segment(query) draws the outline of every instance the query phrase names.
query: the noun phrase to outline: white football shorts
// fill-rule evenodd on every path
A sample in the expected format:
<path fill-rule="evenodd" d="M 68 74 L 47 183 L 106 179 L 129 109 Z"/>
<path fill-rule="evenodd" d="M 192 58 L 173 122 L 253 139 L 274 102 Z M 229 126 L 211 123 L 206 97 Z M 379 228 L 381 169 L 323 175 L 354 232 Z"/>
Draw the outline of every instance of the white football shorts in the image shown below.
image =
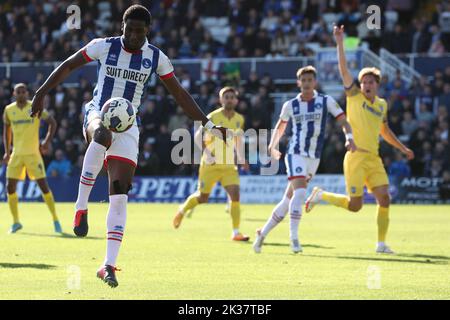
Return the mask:
<path fill-rule="evenodd" d="M 321 159 L 317 159 L 305 157 L 298 154 L 286 154 L 285 158 L 286 170 L 287 168 L 288 181 L 297 178 L 304 178 L 309 180 L 315 175 L 319 165 Z"/>
<path fill-rule="evenodd" d="M 112 132 L 112 142 L 110 147 L 106 150 L 105 160 L 114 159 L 122 161 L 130 164 L 136 167 L 137 165 L 139 149 L 139 129 L 136 122 L 131 128 L 124 132 L 118 133 Z M 92 104 L 87 104 L 86 107 L 84 120 L 83 127 L 83 134 L 86 140 L 86 130 L 88 125 L 93 119 L 100 118 L 100 111 Z"/>

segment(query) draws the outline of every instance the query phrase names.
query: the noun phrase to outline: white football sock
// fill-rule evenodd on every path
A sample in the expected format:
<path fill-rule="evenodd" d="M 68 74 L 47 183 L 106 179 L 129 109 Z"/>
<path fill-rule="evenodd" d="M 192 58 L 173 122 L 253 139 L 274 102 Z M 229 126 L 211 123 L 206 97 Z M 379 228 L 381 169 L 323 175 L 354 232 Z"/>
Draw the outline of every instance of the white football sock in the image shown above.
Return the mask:
<path fill-rule="evenodd" d="M 123 235 L 126 222 L 127 208 L 127 204 L 128 196 L 125 194 L 121 194 L 117 195 L 109 195 L 110 202 L 109 209 L 107 217 L 107 244 L 106 255 L 104 265 L 115 266 L 120 247 L 122 240 Z"/>
<path fill-rule="evenodd" d="M 265 237 L 275 226 L 283 220 L 289 208 L 289 203 L 290 199 L 285 196 L 283 196 L 283 198 L 275 207 L 272 212 L 272 214 L 270 218 L 269 218 L 264 226 L 261 231 L 261 235 Z"/>
<path fill-rule="evenodd" d="M 306 193 L 306 188 L 300 188 L 295 190 L 294 191 L 293 196 L 289 204 L 290 222 L 290 236 L 291 240 L 298 239 L 298 228 L 302 213 L 302 205 L 303 205 Z"/>
<path fill-rule="evenodd" d="M 89 196 L 98 174 L 102 168 L 105 156 L 106 147 L 94 141 L 89 144 L 84 157 L 82 172 L 80 179 L 79 186 L 78 195 L 75 206 L 77 210 L 86 210 L 87 208 Z"/>

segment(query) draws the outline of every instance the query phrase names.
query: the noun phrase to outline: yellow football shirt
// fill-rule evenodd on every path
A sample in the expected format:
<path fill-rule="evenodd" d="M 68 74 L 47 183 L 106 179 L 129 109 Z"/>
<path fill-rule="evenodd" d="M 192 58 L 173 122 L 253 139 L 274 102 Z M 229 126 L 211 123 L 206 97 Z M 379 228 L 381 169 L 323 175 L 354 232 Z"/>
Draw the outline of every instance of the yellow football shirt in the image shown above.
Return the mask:
<path fill-rule="evenodd" d="M 30 117 L 31 105 L 31 101 L 27 101 L 27 104 L 22 109 L 18 107 L 16 102 L 10 104 L 5 107 L 3 119 L 4 123 L 11 125 L 12 133 L 13 153 L 16 155 L 22 155 L 39 154 L 39 133 L 40 119 Z M 48 119 L 48 113 L 44 110 L 41 115 L 41 119 Z"/>
<path fill-rule="evenodd" d="M 383 99 L 376 96 L 373 103 L 366 98 L 361 92 L 359 88 L 354 84 L 347 92 L 347 111 L 346 109 L 347 120 L 352 128 L 354 140 L 357 147 L 378 155 L 379 143 L 379 136 L 383 123 L 387 118 L 387 102 Z"/>
<path fill-rule="evenodd" d="M 230 129 L 233 133 L 233 137 L 229 136 L 226 145 L 221 139 L 216 137 L 209 132 L 205 132 L 204 139 L 205 144 L 208 149 L 215 158 L 217 164 L 230 165 L 234 166 L 235 164 L 234 157 L 235 153 L 236 136 L 243 133 L 244 125 L 244 118 L 242 115 L 235 111 L 232 117 L 228 118 L 223 112 L 224 108 L 222 107 L 212 112 L 207 116 L 214 124 Z M 201 165 L 206 164 L 206 155 L 203 153 Z"/>

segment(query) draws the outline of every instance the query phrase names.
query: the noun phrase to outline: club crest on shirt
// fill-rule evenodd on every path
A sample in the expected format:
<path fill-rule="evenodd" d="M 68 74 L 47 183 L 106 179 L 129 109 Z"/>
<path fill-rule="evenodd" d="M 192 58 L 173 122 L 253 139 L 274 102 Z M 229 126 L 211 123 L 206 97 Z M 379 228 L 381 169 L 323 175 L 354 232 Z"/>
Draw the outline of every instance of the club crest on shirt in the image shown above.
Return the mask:
<path fill-rule="evenodd" d="M 109 53 L 108 59 L 111 61 L 116 61 L 117 59 L 117 55 L 113 53 L 111 53 L 110 55 Z"/>
<path fill-rule="evenodd" d="M 323 106 L 322 103 L 318 103 L 314 104 L 314 109 L 319 110 L 317 109 L 322 109 Z"/>
<path fill-rule="evenodd" d="M 301 173 L 302 172 L 302 168 L 301 167 L 297 167 L 296 169 L 296 173 Z"/>
<path fill-rule="evenodd" d="M 146 58 L 145 57 L 142 61 L 142 66 L 147 69 L 151 67 L 152 65 L 152 63 L 150 59 Z"/>

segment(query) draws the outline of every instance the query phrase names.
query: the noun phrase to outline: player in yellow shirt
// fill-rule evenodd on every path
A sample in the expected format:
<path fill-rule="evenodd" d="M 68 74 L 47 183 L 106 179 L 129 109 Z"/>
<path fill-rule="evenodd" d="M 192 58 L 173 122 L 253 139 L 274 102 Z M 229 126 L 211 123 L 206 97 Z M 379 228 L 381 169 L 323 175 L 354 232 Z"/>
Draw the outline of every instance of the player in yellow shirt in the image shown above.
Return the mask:
<path fill-rule="evenodd" d="M 3 161 L 7 166 L 6 176 L 7 178 L 7 197 L 11 213 L 13 217 L 13 225 L 11 226 L 10 233 L 14 233 L 23 228 L 19 221 L 18 204 L 18 196 L 16 192 L 16 188 L 18 180 L 24 180 L 27 172 L 29 179 L 36 181 L 42 193 L 43 198 L 49 209 L 53 219 L 55 232 L 62 233 L 62 229 L 57 217 L 53 195 L 47 183 L 44 163 L 40 152 L 47 151 L 56 130 L 56 121 L 45 111 L 41 114 L 41 119 L 45 121 L 48 125 L 47 135 L 40 145 L 39 140 L 39 135 L 40 119 L 30 117 L 31 101 L 28 100 L 28 91 L 25 83 L 20 83 L 14 86 L 14 95 L 17 101 L 10 104 L 5 107 L 3 115 L 4 128 L 3 131 L 3 141 L 5 148 L 5 153 L 3 157 Z M 13 146 L 11 153 L 11 145 Z"/>
<path fill-rule="evenodd" d="M 390 201 L 388 177 L 378 152 L 380 135 L 390 144 L 402 152 L 410 160 L 414 158 L 414 153 L 399 141 L 388 125 L 387 118 L 387 111 L 388 107 L 386 101 L 377 95 L 381 76 L 380 71 L 375 68 L 365 68 L 361 70 L 358 76 L 360 87 L 356 84 L 347 68 L 343 42 L 344 31 L 343 27 L 334 26 L 334 34 L 337 44 L 339 64 L 339 69 L 343 82 L 347 99 L 347 119 L 353 130 L 354 141 L 357 147 L 357 151 L 353 153 L 347 152 L 344 159 L 344 172 L 346 184 L 347 195 L 343 195 L 326 192 L 319 188 L 315 188 L 306 202 L 306 211 L 309 212 L 320 199 L 353 212 L 358 212 L 363 206 L 363 191 L 364 185 L 375 196 L 377 203 L 378 240 L 376 253 L 394 253 L 385 242 L 389 224 L 389 211 Z"/>
<path fill-rule="evenodd" d="M 243 165 L 244 170 L 248 170 L 248 165 L 243 154 L 242 141 L 241 137 L 244 129 L 244 117 L 235 111 L 238 101 L 238 92 L 232 87 L 225 87 L 220 90 L 219 95 L 221 107 L 208 115 L 208 118 L 215 123 L 228 129 L 229 137 L 226 144 L 221 140 L 215 137 L 210 133 L 206 131 L 202 145 L 203 153 L 199 169 L 198 186 L 198 191 L 189 196 L 182 206 L 181 205 L 173 221 L 174 228 L 178 228 L 185 214 L 199 204 L 206 203 L 213 187 L 218 181 L 224 187 L 230 200 L 229 209 L 232 220 L 233 233 L 232 240 L 239 241 L 248 241 L 249 237 L 239 232 L 240 220 L 240 198 L 238 169 L 235 163 L 235 150 L 238 163 Z M 201 127 L 196 134 L 196 140 L 197 142 L 202 130 Z M 234 133 L 232 138 L 230 132 Z"/>

